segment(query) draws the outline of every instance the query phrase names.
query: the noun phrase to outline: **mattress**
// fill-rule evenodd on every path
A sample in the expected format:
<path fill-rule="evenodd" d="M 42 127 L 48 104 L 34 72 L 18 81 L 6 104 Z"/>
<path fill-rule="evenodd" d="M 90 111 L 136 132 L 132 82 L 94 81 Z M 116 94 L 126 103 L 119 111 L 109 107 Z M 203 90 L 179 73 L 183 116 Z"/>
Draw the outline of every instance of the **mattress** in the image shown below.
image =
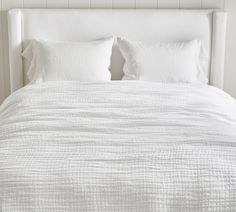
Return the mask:
<path fill-rule="evenodd" d="M 88 83 L 68 82 L 49 82 L 26 86 L 13 94 L 0 106 L 0 212 L 157 212 L 189 212 L 214 211 L 219 212 L 236 211 L 236 101 L 231 97 L 219 89 L 205 85 L 166 84 L 131 81 Z"/>

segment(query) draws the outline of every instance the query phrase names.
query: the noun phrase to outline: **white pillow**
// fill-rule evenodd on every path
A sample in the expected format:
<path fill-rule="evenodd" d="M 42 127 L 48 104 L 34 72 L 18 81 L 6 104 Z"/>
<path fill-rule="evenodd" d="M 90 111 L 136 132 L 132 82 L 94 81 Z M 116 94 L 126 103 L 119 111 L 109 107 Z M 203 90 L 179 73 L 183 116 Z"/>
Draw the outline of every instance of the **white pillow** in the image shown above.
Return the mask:
<path fill-rule="evenodd" d="M 111 61 L 112 47 L 114 42 L 114 38 L 110 38 L 106 39 L 89 42 L 79 42 L 75 43 L 71 42 L 59 42 L 40 40 L 33 40 L 25 50 L 22 54 L 26 59 L 30 61 L 30 66 L 27 74 L 30 81 L 33 82 L 54 81 L 63 80 L 74 80 L 86 82 L 103 81 L 108 81 L 112 78 L 109 69 Z"/>
<path fill-rule="evenodd" d="M 200 60 L 201 45 L 201 41 L 196 40 L 185 42 L 167 43 L 161 42 L 154 44 L 146 44 L 141 42 L 133 41 L 129 41 L 125 39 L 118 38 L 118 44 L 122 54 L 125 60 L 124 69 L 124 75 L 123 79 L 128 80 L 139 80 L 159 82 L 192 83 L 207 83 L 207 78 L 204 73 L 201 67 Z"/>

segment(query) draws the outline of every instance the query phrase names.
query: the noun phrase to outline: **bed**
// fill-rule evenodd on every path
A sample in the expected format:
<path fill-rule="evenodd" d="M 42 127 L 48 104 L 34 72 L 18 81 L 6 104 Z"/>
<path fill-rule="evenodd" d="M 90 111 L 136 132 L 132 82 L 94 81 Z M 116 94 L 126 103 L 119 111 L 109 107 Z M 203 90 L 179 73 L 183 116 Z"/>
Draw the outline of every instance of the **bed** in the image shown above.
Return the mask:
<path fill-rule="evenodd" d="M 97 10 L 13 10 L 9 12 L 10 70 L 12 95 L 6 99 L 0 108 L 0 208 L 2 212 L 26 212 L 30 211 L 57 212 L 61 211 L 106 212 L 193 211 L 212 211 L 227 212 L 236 211 L 236 101 L 221 89 L 223 85 L 226 14 L 220 11 L 204 10 L 197 11 L 187 10 Z M 112 77 L 115 81 L 106 82 L 84 83 L 73 81 L 48 82 L 23 86 L 27 83 L 25 79 L 25 65 L 20 54 L 29 41 L 36 37 L 61 40 L 80 41 L 111 35 L 128 36 L 134 39 L 147 40 L 159 38 L 168 41 L 197 38 L 201 40 L 209 57 L 207 74 L 210 85 L 144 82 L 140 81 L 121 81 L 123 61 L 115 43 L 113 48 L 112 65 Z M 141 23 L 145 29 L 140 28 Z"/>

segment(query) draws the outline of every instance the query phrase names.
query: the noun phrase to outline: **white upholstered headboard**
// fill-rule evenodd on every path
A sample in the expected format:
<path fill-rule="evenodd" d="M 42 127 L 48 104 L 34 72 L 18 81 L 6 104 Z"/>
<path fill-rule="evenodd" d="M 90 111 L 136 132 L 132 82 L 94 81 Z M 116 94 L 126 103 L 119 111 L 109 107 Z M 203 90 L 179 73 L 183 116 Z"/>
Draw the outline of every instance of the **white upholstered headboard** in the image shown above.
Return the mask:
<path fill-rule="evenodd" d="M 164 41 L 179 41 L 195 39 L 201 39 L 204 46 L 209 57 L 209 68 L 208 75 L 210 84 L 217 87 L 222 88 L 223 84 L 224 66 L 225 35 L 226 31 L 226 13 L 221 11 L 205 10 L 108 10 L 52 9 L 14 9 L 9 12 L 9 43 L 11 92 L 12 92 L 25 85 L 25 73 L 21 53 L 31 39 L 37 38 L 53 40 L 74 41 L 86 41 L 114 35 L 147 42 Z M 122 74 L 123 60 L 116 45 L 113 47 L 112 63 L 111 70 L 113 79 L 121 79 Z"/>

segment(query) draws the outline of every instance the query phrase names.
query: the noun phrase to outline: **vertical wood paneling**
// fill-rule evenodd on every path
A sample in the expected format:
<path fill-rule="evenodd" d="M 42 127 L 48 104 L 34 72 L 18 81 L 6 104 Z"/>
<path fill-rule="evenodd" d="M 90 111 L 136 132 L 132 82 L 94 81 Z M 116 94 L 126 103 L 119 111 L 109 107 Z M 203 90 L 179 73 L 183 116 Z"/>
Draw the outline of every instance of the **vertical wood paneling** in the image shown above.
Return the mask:
<path fill-rule="evenodd" d="M 225 8 L 228 14 L 227 32 L 226 47 L 226 51 L 225 70 L 225 82 L 224 89 L 236 98 L 236 49 L 236 44 L 235 40 L 236 36 L 236 0 L 227 0 L 226 3 Z"/>
<path fill-rule="evenodd" d="M 202 8 L 224 8 L 224 1 L 226 0 L 202 0 Z"/>
<path fill-rule="evenodd" d="M 203 0 L 180 0 L 180 8 L 201 8 L 201 1 Z"/>
<path fill-rule="evenodd" d="M 122 8 L 127 8 L 127 9 L 131 8 L 135 8 L 135 0 L 113 0 L 113 8 L 119 8 L 117 9 Z"/>
<path fill-rule="evenodd" d="M 69 4 L 68 0 L 47 0 L 47 8 L 68 8 Z"/>
<path fill-rule="evenodd" d="M 91 8 L 112 8 L 112 0 L 91 0 Z"/>
<path fill-rule="evenodd" d="M 90 3 L 91 3 L 90 1 L 92 0 L 68 0 L 69 2 L 69 8 L 90 8 Z"/>
<path fill-rule="evenodd" d="M 47 4 L 47 0 L 24 0 L 23 5 L 24 8 L 46 8 Z"/>
<path fill-rule="evenodd" d="M 3 10 L 7 10 L 13 8 L 22 8 L 23 6 L 23 0 L 2 0 L 2 8 Z"/>
<path fill-rule="evenodd" d="M 201 8 L 201 4 L 203 8 L 224 8 L 224 0 L 1 0 L 2 4 L 2 9 L 5 10 L 12 8 L 18 7 L 19 8 L 23 7 L 38 8 L 38 7 L 43 8 L 47 6 L 49 8 L 67 8 L 68 6 L 71 8 L 90 8 L 90 6 L 93 8 L 112 8 L 112 4 L 114 8 L 156 8 L 158 3 L 158 7 L 161 8 Z"/>
<path fill-rule="evenodd" d="M 0 28 L 0 105 L 3 100 L 4 100 L 5 96 L 5 83 L 3 82 L 5 82 L 4 78 L 5 80 L 4 71 L 3 73 L 4 68 L 3 63 L 4 63 L 3 56 L 3 31 L 2 27 L 1 27 Z M 2 25 L 2 0 L 0 0 L 0 8 L 1 12 L 0 17 L 0 26 L 3 26 Z"/>
<path fill-rule="evenodd" d="M 157 0 L 136 0 L 136 8 L 157 8 Z"/>
<path fill-rule="evenodd" d="M 158 7 L 161 8 L 179 8 L 180 4 L 180 0 L 158 0 Z"/>

